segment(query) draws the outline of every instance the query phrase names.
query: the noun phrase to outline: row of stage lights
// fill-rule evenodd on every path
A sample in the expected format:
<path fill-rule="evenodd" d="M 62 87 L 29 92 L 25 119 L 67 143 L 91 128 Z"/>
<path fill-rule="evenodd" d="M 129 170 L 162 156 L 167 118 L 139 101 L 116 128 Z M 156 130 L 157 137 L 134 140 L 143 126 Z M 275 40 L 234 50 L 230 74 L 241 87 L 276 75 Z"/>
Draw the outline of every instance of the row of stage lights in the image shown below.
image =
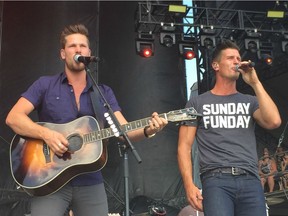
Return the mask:
<path fill-rule="evenodd" d="M 136 40 L 136 50 L 139 55 L 143 57 L 148 58 L 154 55 L 155 46 L 154 45 L 154 35 L 152 34 L 138 34 L 138 36 Z M 182 40 L 178 42 L 179 52 L 179 53 L 184 59 L 189 60 L 194 59 L 196 56 L 194 49 L 194 45 L 192 41 Z M 160 44 L 166 47 L 171 47 L 176 44 L 175 34 L 169 33 L 160 33 Z"/>
<path fill-rule="evenodd" d="M 263 43 L 260 44 L 260 40 L 261 34 L 255 28 L 254 32 L 246 32 L 246 37 L 244 41 L 245 50 L 256 53 L 258 60 L 264 61 L 267 65 L 271 65 L 273 61 L 272 46 L 268 47 L 262 47 Z M 138 54 L 143 57 L 148 58 L 154 55 L 154 37 L 152 33 L 147 34 L 143 34 L 139 33 L 136 42 L 136 49 Z M 205 28 L 201 25 L 199 35 L 200 43 L 201 47 L 205 47 L 208 51 L 212 49 L 216 46 L 216 31 L 213 26 L 208 27 Z M 190 60 L 195 58 L 198 49 L 196 41 L 186 40 L 182 36 L 179 42 L 179 54 L 185 59 Z M 161 23 L 160 42 L 163 46 L 170 47 L 176 44 L 175 27 L 173 23 L 169 25 Z M 283 19 L 285 16 L 285 12 L 287 9 L 286 5 L 284 9 L 278 0 L 275 6 L 272 10 L 267 10 L 267 18 L 275 20 Z M 171 4 L 168 9 L 169 14 L 179 18 L 180 17 L 185 17 L 188 11 L 186 5 L 175 5 Z M 281 48 L 282 52 L 288 55 L 288 33 L 287 35 L 283 33 L 281 44 Z"/>
<path fill-rule="evenodd" d="M 254 36 L 255 34 L 248 34 L 249 37 L 244 39 L 244 45 L 246 50 L 252 53 L 256 53 L 258 59 L 264 61 L 267 65 L 271 65 L 273 61 L 272 47 L 264 47 L 260 46 L 260 42 L 258 37 Z M 154 34 L 138 34 L 136 41 L 136 50 L 139 55 L 143 57 L 148 58 L 154 55 L 155 46 L 154 43 Z M 191 37 L 185 37 L 182 35 L 178 43 L 179 53 L 181 57 L 187 60 L 195 59 L 196 55 L 196 48 L 197 44 L 195 38 Z M 204 47 L 208 50 L 213 49 L 216 45 L 215 31 L 211 28 L 212 29 L 202 29 L 202 33 L 200 35 L 200 46 Z M 176 44 L 176 37 L 174 33 L 166 32 L 161 32 L 159 38 L 160 44 L 166 47 L 171 47 Z M 288 42 L 282 42 L 282 51 L 287 53 L 288 49 Z"/>
<path fill-rule="evenodd" d="M 154 55 L 154 35 L 150 32 L 148 33 L 139 33 L 137 38 L 136 41 L 136 50 L 139 55 L 143 57 L 148 58 Z M 168 24 L 161 23 L 161 31 L 159 36 L 160 44 L 166 47 L 171 47 L 176 44 L 176 37 L 175 33 L 176 27 L 173 23 Z M 179 42 L 178 47 L 179 45 L 179 53 L 184 59 L 189 60 L 193 59 L 196 57 L 196 53 L 194 48 L 195 42 L 191 40 L 187 40 L 182 36 L 180 41 Z M 183 18 L 187 13 L 187 6 L 185 5 L 176 5 L 173 4 L 169 5 L 168 10 L 169 14 L 179 18 L 179 17 Z"/>
<path fill-rule="evenodd" d="M 154 53 L 152 49 L 148 47 L 146 48 L 144 48 L 139 51 L 139 55 L 143 57 L 148 58 L 154 55 Z M 186 51 L 182 54 L 182 55 L 184 59 L 189 60 L 194 59 L 196 55 L 194 51 L 192 50 L 188 50 Z"/>
<path fill-rule="evenodd" d="M 273 61 L 272 47 L 260 45 L 259 34 L 252 33 L 254 34 L 248 34 L 248 37 L 244 39 L 245 50 L 256 54 L 258 59 L 262 61 L 268 65 L 272 65 Z M 154 34 L 138 34 L 136 41 L 136 50 L 139 55 L 143 57 L 148 58 L 154 55 Z M 196 56 L 196 49 L 195 48 L 197 45 L 195 38 L 185 37 L 182 35 L 178 43 L 179 51 L 180 56 L 185 59 L 188 60 L 194 59 Z M 213 49 L 216 45 L 216 39 L 214 33 L 213 28 L 211 29 L 205 29 L 200 36 L 200 46 L 204 47 L 208 50 Z M 161 32 L 159 38 L 160 44 L 166 47 L 171 47 L 176 44 L 176 38 L 175 34 L 167 32 Z M 282 41 L 282 51 L 288 54 L 288 40 L 286 41 Z"/>

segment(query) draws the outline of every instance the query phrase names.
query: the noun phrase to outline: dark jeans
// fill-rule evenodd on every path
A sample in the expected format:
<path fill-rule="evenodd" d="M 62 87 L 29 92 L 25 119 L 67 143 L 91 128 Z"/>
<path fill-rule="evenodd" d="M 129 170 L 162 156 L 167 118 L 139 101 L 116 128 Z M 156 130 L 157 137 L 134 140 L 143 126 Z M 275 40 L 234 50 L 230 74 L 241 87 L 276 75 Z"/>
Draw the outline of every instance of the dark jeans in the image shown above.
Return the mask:
<path fill-rule="evenodd" d="M 38 197 L 33 197 L 31 204 L 31 216 L 63 216 L 70 207 L 73 210 L 74 216 L 108 216 L 108 209 L 107 198 L 104 186 L 104 184 L 100 184 L 89 186 L 73 187 L 68 184 L 55 193 L 51 195 Z"/>
<path fill-rule="evenodd" d="M 266 208 L 264 192 L 263 191 L 260 180 L 255 176 L 251 174 L 246 174 L 234 176 L 231 174 L 223 174 L 219 172 L 208 172 L 201 175 L 203 194 L 203 199 L 204 215 L 207 216 L 266 216 Z"/>

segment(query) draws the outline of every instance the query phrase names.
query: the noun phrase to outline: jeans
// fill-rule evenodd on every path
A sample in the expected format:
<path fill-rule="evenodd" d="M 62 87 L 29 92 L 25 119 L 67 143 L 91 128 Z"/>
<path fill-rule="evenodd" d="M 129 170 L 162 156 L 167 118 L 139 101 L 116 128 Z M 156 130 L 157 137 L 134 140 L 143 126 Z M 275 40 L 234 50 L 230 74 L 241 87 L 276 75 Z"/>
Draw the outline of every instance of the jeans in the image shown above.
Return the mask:
<path fill-rule="evenodd" d="M 240 175 L 235 176 L 231 174 L 223 174 L 219 172 L 209 172 L 210 171 L 201 175 L 203 200 L 204 215 L 207 216 L 266 216 L 266 208 L 264 192 L 263 191 L 260 180 L 254 175 L 250 174 L 246 174 Z"/>
<path fill-rule="evenodd" d="M 73 209 L 74 216 L 108 216 L 108 207 L 107 198 L 104 186 L 104 183 L 90 186 L 78 186 L 80 187 L 73 186 L 73 187 L 68 184 L 66 185 L 58 191 L 50 195 L 37 197 L 33 197 L 31 204 L 31 216 L 62 216 L 67 213 L 69 209 Z"/>

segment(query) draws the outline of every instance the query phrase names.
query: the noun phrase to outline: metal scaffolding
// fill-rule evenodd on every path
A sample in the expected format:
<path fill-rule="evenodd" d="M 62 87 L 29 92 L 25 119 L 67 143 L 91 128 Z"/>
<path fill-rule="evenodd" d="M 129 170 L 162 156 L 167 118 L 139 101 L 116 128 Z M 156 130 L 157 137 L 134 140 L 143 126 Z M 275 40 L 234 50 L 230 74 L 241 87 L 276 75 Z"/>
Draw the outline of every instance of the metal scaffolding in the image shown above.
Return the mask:
<path fill-rule="evenodd" d="M 288 21 L 286 17 L 282 18 L 268 18 L 266 12 L 249 11 L 217 8 L 195 7 L 186 6 L 186 13 L 184 14 L 169 12 L 169 5 L 156 3 L 148 1 L 138 3 L 135 19 L 135 31 L 139 34 L 151 34 L 155 35 L 160 34 L 165 26 L 169 27 L 173 27 L 173 32 L 179 40 L 184 37 L 194 38 L 193 42 L 196 50 L 199 54 L 196 58 L 198 83 L 202 83 L 199 89 L 199 93 L 209 90 L 213 84 L 213 77 L 210 65 L 212 49 L 217 42 L 224 39 L 230 39 L 235 41 L 241 50 L 242 58 L 246 56 L 250 59 L 254 60 L 254 55 L 249 54 L 245 46 L 245 38 L 260 38 L 258 57 L 260 51 L 270 51 L 276 47 L 275 44 L 287 37 L 288 33 Z M 204 40 L 207 38 L 212 38 L 212 46 L 208 47 Z"/>

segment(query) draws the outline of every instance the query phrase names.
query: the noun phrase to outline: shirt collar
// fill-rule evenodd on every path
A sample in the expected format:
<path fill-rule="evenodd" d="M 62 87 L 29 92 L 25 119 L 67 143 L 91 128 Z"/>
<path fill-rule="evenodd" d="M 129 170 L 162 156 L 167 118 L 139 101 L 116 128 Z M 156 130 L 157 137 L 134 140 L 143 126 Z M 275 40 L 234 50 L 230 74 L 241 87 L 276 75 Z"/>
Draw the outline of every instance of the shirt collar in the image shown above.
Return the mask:
<path fill-rule="evenodd" d="M 88 89 L 92 88 L 93 84 L 92 80 L 91 80 L 90 76 L 86 75 L 87 84 L 86 85 L 86 89 Z M 65 72 L 64 72 L 62 73 L 61 74 L 61 83 L 68 83 L 68 81 L 67 76 Z"/>

